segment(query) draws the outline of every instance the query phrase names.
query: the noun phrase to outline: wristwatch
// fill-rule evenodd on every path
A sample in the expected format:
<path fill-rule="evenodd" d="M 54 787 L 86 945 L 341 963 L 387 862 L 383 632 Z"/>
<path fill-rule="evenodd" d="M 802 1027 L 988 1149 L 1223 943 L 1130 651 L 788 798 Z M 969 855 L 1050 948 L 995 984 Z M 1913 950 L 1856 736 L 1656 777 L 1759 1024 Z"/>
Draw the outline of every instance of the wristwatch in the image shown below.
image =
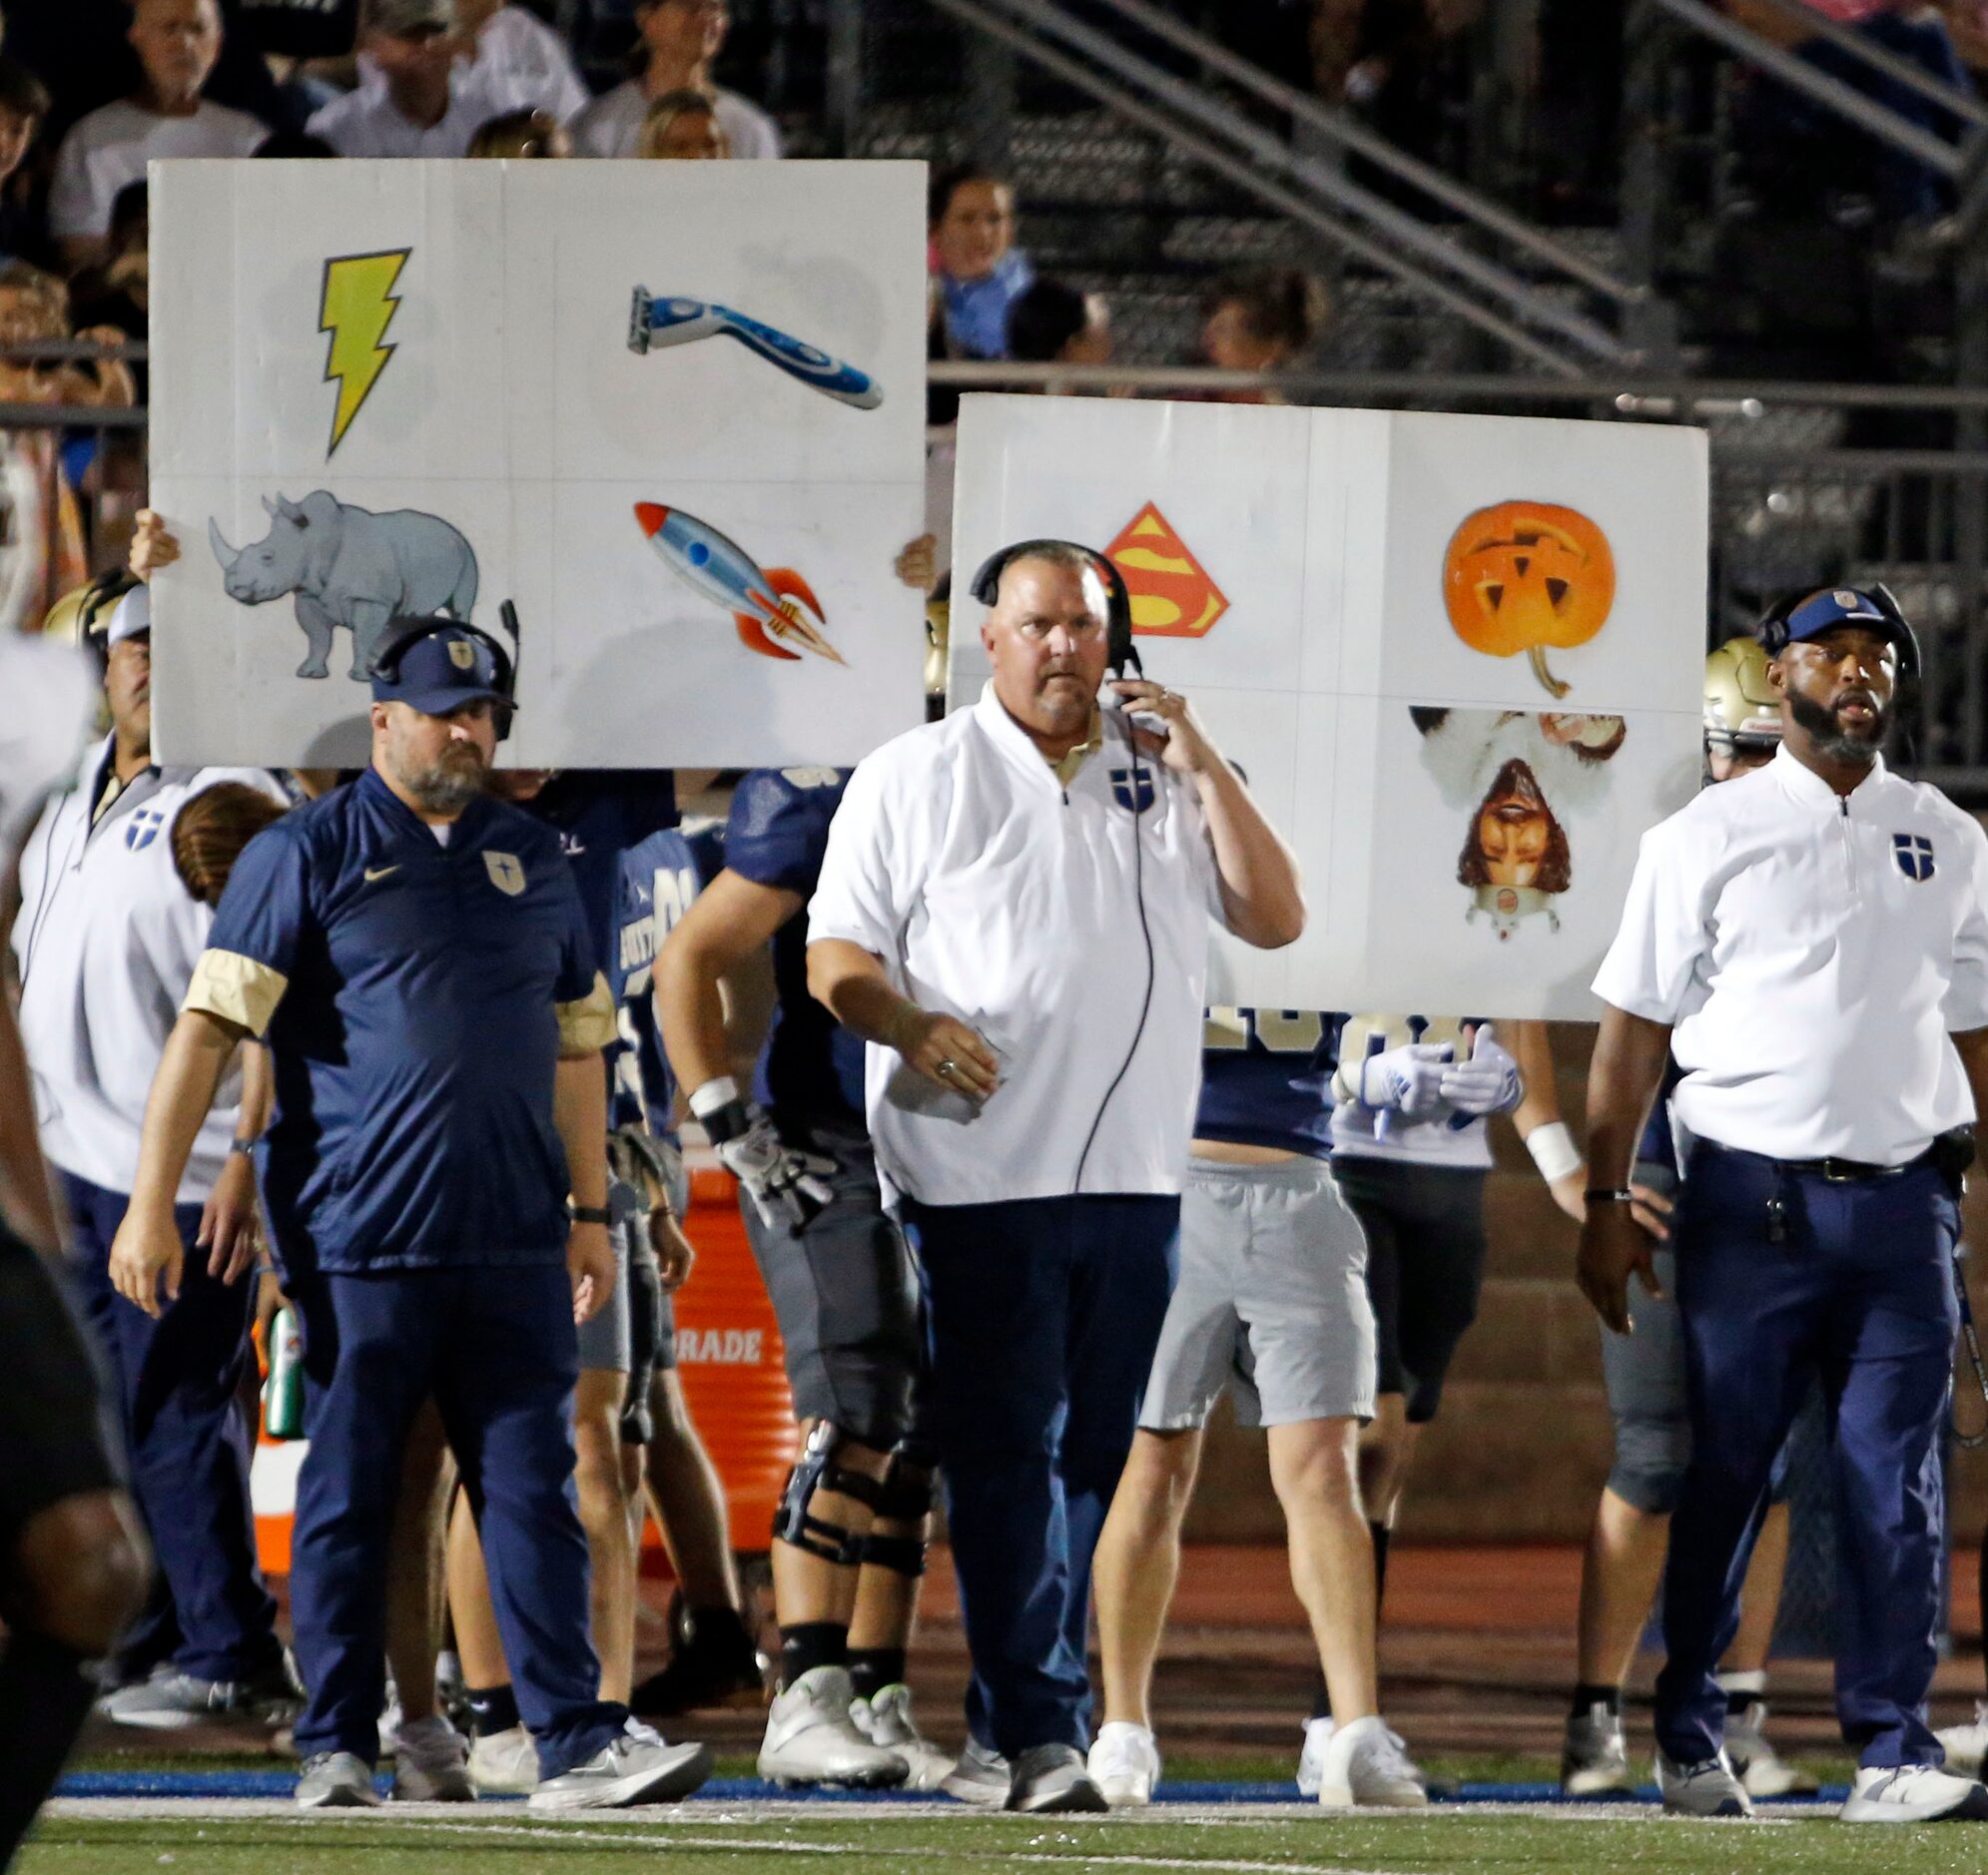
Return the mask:
<path fill-rule="evenodd" d="M 1592 1203 L 1630 1203 L 1635 1201 L 1635 1192 L 1628 1188 L 1590 1188 L 1584 1192 L 1585 1201 Z"/>
<path fill-rule="evenodd" d="M 612 1211 L 607 1206 L 586 1206 L 569 1202 L 568 1208 L 570 1221 L 577 1223 L 584 1223 L 608 1226 L 613 1223 Z"/>

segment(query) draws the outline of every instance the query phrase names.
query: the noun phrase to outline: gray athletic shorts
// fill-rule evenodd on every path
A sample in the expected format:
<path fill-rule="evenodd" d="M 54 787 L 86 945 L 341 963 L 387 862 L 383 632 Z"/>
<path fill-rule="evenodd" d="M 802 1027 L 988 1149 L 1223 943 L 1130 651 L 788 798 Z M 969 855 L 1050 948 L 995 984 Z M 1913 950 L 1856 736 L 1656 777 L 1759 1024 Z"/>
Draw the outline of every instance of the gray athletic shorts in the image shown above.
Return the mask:
<path fill-rule="evenodd" d="M 1248 1425 L 1274 1425 L 1337 1417 L 1373 1418 L 1377 1371 L 1375 1319 L 1365 1285 L 1366 1243 L 1360 1224 L 1342 1199 L 1325 1162 L 1309 1159 L 1252 1166 L 1193 1159 L 1182 1198 L 1179 1277 L 1164 1321 L 1138 1424 L 1149 1431 L 1202 1428 L 1224 1390 L 1234 1388 L 1239 1421 Z"/>
<path fill-rule="evenodd" d="M 615 1252 L 616 1270 L 614 1287 L 606 1305 L 578 1328 L 579 1369 L 627 1373 L 631 1357 L 631 1323 L 628 1248 L 624 1231 L 618 1222 L 628 1204 L 640 1202 L 631 1188 L 616 1181 L 610 1183 L 609 1207 L 618 1220 L 608 1231 Z"/>

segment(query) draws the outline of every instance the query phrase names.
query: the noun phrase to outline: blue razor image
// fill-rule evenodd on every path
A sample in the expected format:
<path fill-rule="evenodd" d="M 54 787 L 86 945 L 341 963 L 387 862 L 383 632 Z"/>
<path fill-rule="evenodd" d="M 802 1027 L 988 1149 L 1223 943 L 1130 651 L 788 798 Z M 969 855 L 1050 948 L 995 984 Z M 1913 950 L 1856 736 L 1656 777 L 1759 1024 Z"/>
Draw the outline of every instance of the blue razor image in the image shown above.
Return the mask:
<path fill-rule="evenodd" d="M 721 335 L 733 338 L 753 352 L 815 390 L 860 409 L 875 409 L 883 400 L 883 389 L 871 375 L 784 331 L 724 306 L 682 296 L 654 296 L 643 286 L 633 289 L 628 339 L 629 348 L 638 354 Z"/>

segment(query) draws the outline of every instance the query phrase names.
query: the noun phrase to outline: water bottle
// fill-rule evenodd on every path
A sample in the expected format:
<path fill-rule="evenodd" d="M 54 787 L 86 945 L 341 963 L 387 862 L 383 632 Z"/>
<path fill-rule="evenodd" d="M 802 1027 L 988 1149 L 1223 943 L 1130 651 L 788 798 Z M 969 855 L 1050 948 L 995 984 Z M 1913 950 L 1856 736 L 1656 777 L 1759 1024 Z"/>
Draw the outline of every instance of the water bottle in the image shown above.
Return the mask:
<path fill-rule="evenodd" d="M 295 1440 L 304 1436 L 303 1339 L 295 1309 L 287 1303 L 278 1310 L 271 1324 L 269 1373 L 263 1393 L 266 1433 L 272 1440 Z"/>

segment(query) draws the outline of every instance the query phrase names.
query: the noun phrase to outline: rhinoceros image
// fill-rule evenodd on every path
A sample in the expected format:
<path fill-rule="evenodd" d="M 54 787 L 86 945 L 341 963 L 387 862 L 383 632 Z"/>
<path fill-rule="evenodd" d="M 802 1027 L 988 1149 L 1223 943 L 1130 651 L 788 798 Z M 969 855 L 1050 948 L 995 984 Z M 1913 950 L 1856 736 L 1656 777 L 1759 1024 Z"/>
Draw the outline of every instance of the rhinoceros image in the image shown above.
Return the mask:
<path fill-rule="evenodd" d="M 411 508 L 374 513 L 318 489 L 299 502 L 262 497 L 272 525 L 262 541 L 233 549 L 211 517 L 208 535 L 231 599 L 254 606 L 294 593 L 295 615 L 307 638 L 308 655 L 296 674 L 302 678 L 326 678 L 335 627 L 344 626 L 352 633 L 351 679 L 367 681 L 386 624 L 394 615 L 444 612 L 467 622 L 477 594 L 478 574 L 474 552 L 460 531 L 441 518 Z"/>

